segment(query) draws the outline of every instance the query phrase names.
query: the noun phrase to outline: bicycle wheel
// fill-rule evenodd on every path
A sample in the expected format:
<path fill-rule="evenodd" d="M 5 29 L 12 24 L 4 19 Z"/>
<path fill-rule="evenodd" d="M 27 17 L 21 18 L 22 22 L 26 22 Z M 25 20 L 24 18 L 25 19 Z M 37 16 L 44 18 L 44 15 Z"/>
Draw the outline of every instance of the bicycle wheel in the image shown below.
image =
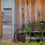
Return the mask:
<path fill-rule="evenodd" d="M 15 38 L 16 42 L 19 42 L 17 43 L 21 42 L 21 38 L 22 38 L 20 33 L 18 33 L 22 30 L 18 29 L 15 33 Z"/>
<path fill-rule="evenodd" d="M 30 39 L 30 35 L 29 32 L 25 34 L 27 35 L 23 36 L 24 34 L 25 33 L 20 33 L 20 30 L 22 32 L 19 28 L 15 33 L 15 38 L 16 42 L 19 42 L 17 43 L 28 41 L 29 43 Z"/>

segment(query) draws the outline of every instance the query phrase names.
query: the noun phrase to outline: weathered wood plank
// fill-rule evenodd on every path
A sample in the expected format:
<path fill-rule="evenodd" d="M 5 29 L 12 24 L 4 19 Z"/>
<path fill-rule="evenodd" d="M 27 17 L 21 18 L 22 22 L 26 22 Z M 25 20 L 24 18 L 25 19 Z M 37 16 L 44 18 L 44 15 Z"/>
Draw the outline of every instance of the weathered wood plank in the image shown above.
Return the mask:
<path fill-rule="evenodd" d="M 19 20 L 20 20 L 19 24 L 19 28 L 23 27 L 22 26 L 22 8 L 21 10 L 22 7 L 21 2 L 22 4 L 22 0 L 19 0 Z"/>
<path fill-rule="evenodd" d="M 3 34 L 12 34 L 12 30 L 10 29 L 3 29 L 2 32 L 3 30 Z"/>
<path fill-rule="evenodd" d="M 28 21 L 28 12 L 27 8 L 28 8 L 27 0 L 25 0 L 25 13 L 24 11 L 25 19 L 25 27 L 27 27 Z"/>
<path fill-rule="evenodd" d="M 1 0 L 0 1 L 0 27 L 1 25 Z M 1 26 L 0 28 L 0 40 L 1 38 Z"/>
<path fill-rule="evenodd" d="M 32 23 L 31 20 L 31 0 L 28 0 L 28 18 L 29 22 L 27 23 Z"/>
<path fill-rule="evenodd" d="M 44 22 L 45 20 L 45 0 L 44 1 Z"/>
<path fill-rule="evenodd" d="M 12 34 L 3 34 L 3 39 L 11 39 L 12 38 Z"/>
<path fill-rule="evenodd" d="M 12 29 L 12 25 L 3 25 L 3 29 Z"/>

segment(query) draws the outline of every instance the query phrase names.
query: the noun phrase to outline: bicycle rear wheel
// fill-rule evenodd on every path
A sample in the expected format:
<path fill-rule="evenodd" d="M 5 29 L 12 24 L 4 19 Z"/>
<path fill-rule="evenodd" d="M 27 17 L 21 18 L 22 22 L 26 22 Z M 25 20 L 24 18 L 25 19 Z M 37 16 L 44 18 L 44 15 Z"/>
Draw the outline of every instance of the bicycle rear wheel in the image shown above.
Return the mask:
<path fill-rule="evenodd" d="M 25 37 L 24 35 L 23 37 L 24 33 L 20 33 L 22 32 L 20 29 L 16 31 L 15 34 L 15 38 L 16 42 L 20 43 L 21 42 L 30 41 L 30 37 L 29 33 L 26 33 Z"/>

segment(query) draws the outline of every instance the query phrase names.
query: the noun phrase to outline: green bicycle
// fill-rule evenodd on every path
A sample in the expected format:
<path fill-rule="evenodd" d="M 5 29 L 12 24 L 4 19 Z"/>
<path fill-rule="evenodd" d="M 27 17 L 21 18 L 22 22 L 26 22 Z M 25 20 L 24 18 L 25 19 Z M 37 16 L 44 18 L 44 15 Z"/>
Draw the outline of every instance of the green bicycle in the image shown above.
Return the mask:
<path fill-rule="evenodd" d="M 43 38 L 43 40 L 45 40 L 45 32 L 44 31 L 45 30 L 45 22 L 42 21 L 40 21 L 40 24 L 31 24 L 31 25 L 27 25 L 26 29 L 24 26 L 22 30 L 25 29 L 25 31 L 21 31 L 21 29 L 19 29 L 16 31 L 16 33 L 15 33 L 15 38 L 17 42 L 20 42 L 24 40 L 30 41 L 31 38 L 32 38 L 32 36 L 34 34 L 35 37 L 37 37 L 39 39 L 40 37 Z M 36 31 L 35 32 L 30 29 L 29 26 L 41 26 L 40 31 L 37 31 L 38 32 L 38 34 L 35 33 Z M 26 36 L 29 38 L 29 40 L 26 39 Z M 44 35 L 42 35 L 43 33 L 44 32 Z M 34 33 L 32 34 L 32 33 Z M 19 35 L 21 35 L 19 36 Z M 44 27 L 43 27 L 44 26 Z M 44 38 L 43 38 L 44 37 Z M 23 39 L 24 38 L 24 39 Z"/>

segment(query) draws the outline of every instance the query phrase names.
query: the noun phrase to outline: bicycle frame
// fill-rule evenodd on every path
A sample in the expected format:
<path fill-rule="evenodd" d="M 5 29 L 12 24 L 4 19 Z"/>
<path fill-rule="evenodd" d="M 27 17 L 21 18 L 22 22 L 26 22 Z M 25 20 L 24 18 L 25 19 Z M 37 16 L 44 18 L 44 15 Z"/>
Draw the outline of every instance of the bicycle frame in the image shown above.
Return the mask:
<path fill-rule="evenodd" d="M 27 32 L 27 29 L 30 33 L 31 34 L 32 31 L 36 37 L 40 37 L 40 31 L 42 33 L 44 31 L 45 27 L 44 25 L 42 24 L 34 24 L 30 25 L 27 25 L 27 28 L 25 28 L 26 30 L 24 35 L 23 35 L 24 37 Z M 37 35 L 28 27 L 31 26 L 40 26 L 41 25 L 41 26 L 40 30 L 38 35 Z M 44 26 L 44 28 L 42 28 L 43 26 Z M 41 37 L 43 37 L 42 35 Z M 31 36 L 32 35 L 30 35 L 30 36 Z M 45 37 L 45 36 L 44 35 L 44 37 Z"/>

